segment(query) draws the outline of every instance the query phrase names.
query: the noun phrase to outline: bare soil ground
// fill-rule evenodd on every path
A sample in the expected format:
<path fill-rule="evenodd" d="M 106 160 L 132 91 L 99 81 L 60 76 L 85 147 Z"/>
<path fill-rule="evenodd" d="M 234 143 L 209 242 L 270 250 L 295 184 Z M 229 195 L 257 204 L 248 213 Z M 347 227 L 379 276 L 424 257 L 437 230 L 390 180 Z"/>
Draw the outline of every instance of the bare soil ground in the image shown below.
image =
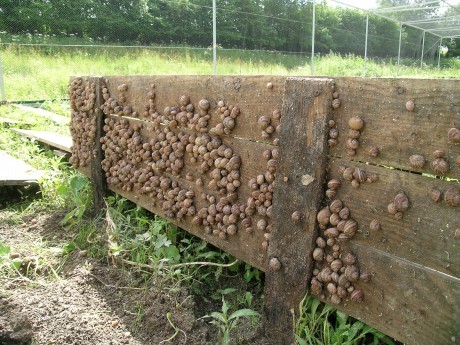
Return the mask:
<path fill-rule="evenodd" d="M 200 317 L 213 311 L 220 310 L 220 304 L 216 305 L 214 310 L 203 310 L 204 303 L 184 288 L 173 288 L 154 282 L 149 285 L 137 284 L 135 275 L 126 270 L 89 258 L 85 251 L 76 250 L 69 254 L 64 262 L 62 253 L 57 262 L 59 269 L 55 274 L 50 270 L 36 273 L 36 279 L 29 279 L 25 276 L 0 276 L 0 345 L 19 344 L 74 344 L 83 345 L 130 344 L 134 345 L 159 344 L 220 344 L 219 338 L 216 328 Z M 17 219 L 9 211 L 0 211 L 0 241 L 13 249 L 18 249 L 18 255 L 38 260 L 41 254 L 34 250 L 37 246 L 46 251 L 61 247 L 67 243 L 72 235 L 62 228 L 59 222 L 63 217 L 63 213 L 44 213 Z M 241 325 L 233 338 L 232 344 L 265 344 L 260 326 L 241 320 Z"/>

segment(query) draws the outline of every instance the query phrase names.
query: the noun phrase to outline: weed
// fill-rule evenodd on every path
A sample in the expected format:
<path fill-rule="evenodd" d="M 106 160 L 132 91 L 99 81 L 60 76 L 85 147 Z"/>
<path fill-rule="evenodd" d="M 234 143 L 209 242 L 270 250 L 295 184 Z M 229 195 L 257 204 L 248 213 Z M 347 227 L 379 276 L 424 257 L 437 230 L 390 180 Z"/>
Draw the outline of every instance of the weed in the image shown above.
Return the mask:
<path fill-rule="evenodd" d="M 393 340 L 380 332 L 365 324 L 352 318 L 328 305 L 323 304 L 319 300 L 307 295 L 301 302 L 299 306 L 299 316 L 295 323 L 295 337 L 298 345 L 327 345 L 340 344 L 344 345 L 365 344 L 381 344 L 394 345 Z"/>
<path fill-rule="evenodd" d="M 259 313 L 251 309 L 246 308 L 237 310 L 229 315 L 229 307 L 224 297 L 222 297 L 222 308 L 220 312 L 212 312 L 211 314 L 203 316 L 202 318 L 209 318 L 211 319 L 210 323 L 216 326 L 219 332 L 221 339 L 222 345 L 227 345 L 230 341 L 230 334 L 232 330 L 236 327 L 238 322 L 241 317 L 252 318 L 256 318 L 260 316 Z"/>

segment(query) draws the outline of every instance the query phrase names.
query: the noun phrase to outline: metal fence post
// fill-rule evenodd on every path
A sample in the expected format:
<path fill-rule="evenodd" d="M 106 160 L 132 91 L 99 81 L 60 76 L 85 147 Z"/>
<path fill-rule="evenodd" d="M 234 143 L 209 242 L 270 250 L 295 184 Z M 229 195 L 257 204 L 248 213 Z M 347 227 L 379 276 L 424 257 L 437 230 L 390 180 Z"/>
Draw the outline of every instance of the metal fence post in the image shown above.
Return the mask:
<path fill-rule="evenodd" d="M 424 67 L 423 66 L 423 61 L 424 51 L 425 39 L 426 31 L 423 31 L 422 47 L 421 58 L 420 68 Z"/>
<path fill-rule="evenodd" d="M 438 69 L 440 68 L 441 52 L 442 42 L 443 38 L 441 36 L 439 45 L 438 50 Z"/>
<path fill-rule="evenodd" d="M 402 23 L 400 23 L 399 41 L 398 52 L 398 62 L 397 60 L 398 68 L 397 73 L 399 76 L 400 66 L 400 62 L 401 50 L 402 34 Z"/>
<path fill-rule="evenodd" d="M 311 60 L 311 75 L 314 75 L 314 62 L 315 44 L 315 34 L 316 16 L 316 12 L 315 14 L 316 6 L 316 2 L 317 1 L 313 0 L 312 7 L 313 5 L 312 14 L 312 41 Z"/>
<path fill-rule="evenodd" d="M 6 97 L 5 90 L 4 79 L 2 63 L 1 54 L 0 52 L 0 84 L 1 100 L 2 102 L 6 102 Z"/>
<path fill-rule="evenodd" d="M 213 0 L 212 4 L 213 8 L 213 74 L 215 75 L 217 74 L 216 70 L 217 60 L 216 50 L 217 46 L 216 41 L 217 40 L 216 35 L 216 0 Z"/>
<path fill-rule="evenodd" d="M 367 57 L 368 39 L 368 28 L 369 20 L 369 16 L 367 13 L 366 18 L 366 28 L 365 41 L 365 45 L 364 62 L 364 66 L 363 77 L 366 77 L 366 69 Z"/>

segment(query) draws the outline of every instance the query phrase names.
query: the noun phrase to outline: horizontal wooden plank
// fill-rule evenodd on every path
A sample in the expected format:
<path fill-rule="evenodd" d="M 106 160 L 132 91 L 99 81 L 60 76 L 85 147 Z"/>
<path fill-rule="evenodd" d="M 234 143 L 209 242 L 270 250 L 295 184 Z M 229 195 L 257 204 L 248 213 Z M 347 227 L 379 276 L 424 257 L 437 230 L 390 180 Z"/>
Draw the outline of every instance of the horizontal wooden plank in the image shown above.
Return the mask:
<path fill-rule="evenodd" d="M 18 134 L 38 141 L 48 145 L 62 150 L 67 152 L 71 152 L 72 140 L 71 135 L 65 135 L 57 133 L 45 131 L 30 130 L 14 129 L 10 129 Z"/>
<path fill-rule="evenodd" d="M 368 282 L 359 281 L 354 285 L 365 293 L 363 302 L 357 302 L 351 301 L 349 296 L 343 300 L 342 304 L 333 306 L 348 314 L 409 345 L 433 345 L 456 344 L 460 338 L 460 279 L 426 268 L 368 246 L 358 241 L 353 240 L 343 245 L 343 251 L 352 251 L 358 258 L 361 272 L 368 272 L 372 274 L 372 279 Z"/>
<path fill-rule="evenodd" d="M 26 185 L 37 183 L 38 179 L 41 177 L 42 173 L 23 161 L 13 157 L 4 151 L 0 151 L 0 185 L 4 186 L 9 185 L 13 186 Z"/>
<path fill-rule="evenodd" d="M 32 113 L 42 118 L 46 118 L 60 124 L 68 124 L 70 119 L 70 118 L 60 115 L 54 113 L 43 109 L 19 104 L 14 104 L 12 105 L 24 112 Z"/>
<path fill-rule="evenodd" d="M 436 189 L 444 192 L 451 188 L 460 188 L 460 184 L 427 177 L 417 174 L 357 163 L 352 164 L 344 159 L 330 159 L 329 179 L 338 178 L 342 179 L 342 184 L 337 193 L 337 197 L 349 208 L 351 215 L 359 224 L 359 230 L 353 241 L 369 247 L 373 247 L 388 253 L 460 278 L 460 241 L 454 239 L 455 228 L 460 227 L 459 207 L 448 206 L 444 201 L 436 203 L 431 200 L 431 190 Z M 370 176 L 375 173 L 378 177 L 378 181 L 374 183 L 362 182 L 358 188 L 352 187 L 352 182 L 345 180 L 339 172 L 340 166 L 360 169 Z M 398 220 L 388 212 L 388 205 L 393 202 L 395 197 L 402 190 L 409 198 L 410 206 L 403 214 L 403 218 Z M 376 231 L 370 229 L 370 224 L 375 218 L 380 224 L 381 229 Z"/>
<path fill-rule="evenodd" d="M 445 150 L 445 158 L 449 164 L 450 171 L 442 175 L 460 179 L 460 167 L 457 162 L 460 158 L 460 144 L 451 142 L 448 137 L 448 131 L 452 128 L 460 129 L 460 80 L 437 79 L 433 80 L 410 79 L 336 78 L 335 82 L 337 95 L 341 103 L 340 107 L 332 112 L 339 132 L 338 145 L 331 149 L 331 154 L 337 157 L 343 157 L 388 166 L 434 174 L 430 164 L 434 160 L 433 153 L 437 150 Z M 364 122 L 364 126 L 358 139 L 359 145 L 355 156 L 348 156 L 346 142 L 350 135 L 348 120 L 358 115 Z M 416 154 L 423 155 L 427 161 L 423 168 L 418 169 L 410 166 L 409 157 Z M 381 153 L 376 157 L 369 156 L 369 150 L 373 147 L 377 147 Z M 406 110 L 406 102 L 412 102 L 415 106 L 413 111 Z"/>
<path fill-rule="evenodd" d="M 0 117 L 0 123 L 1 123 L 7 126 L 27 127 L 30 127 L 32 124 L 30 122 L 20 121 L 14 119 L 8 118 Z"/>
<path fill-rule="evenodd" d="M 155 92 L 152 105 L 157 112 L 164 114 L 165 107 L 173 107 L 180 108 L 179 98 L 183 95 L 188 96 L 195 109 L 192 113 L 199 113 L 198 102 L 203 99 L 210 101 L 210 112 L 211 117 L 208 123 L 208 129 L 215 127 L 218 123 L 222 123 L 221 114 L 218 108 L 218 102 L 223 101 L 226 107 L 232 106 L 239 107 L 240 113 L 236 120 L 236 126 L 231 132 L 231 136 L 271 143 L 278 135 L 276 131 L 268 138 L 262 138 L 262 130 L 258 123 L 259 117 L 266 116 L 271 119 L 271 123 L 275 128 L 279 123 L 279 119 L 273 119 L 273 112 L 281 111 L 285 77 L 269 76 L 234 77 L 226 76 L 200 77 L 191 76 L 105 76 L 106 86 L 111 97 L 116 100 L 121 107 L 129 106 L 138 113 L 139 118 L 152 118 L 149 114 L 149 92 Z M 127 91 L 119 91 L 118 86 L 127 85 Z"/>

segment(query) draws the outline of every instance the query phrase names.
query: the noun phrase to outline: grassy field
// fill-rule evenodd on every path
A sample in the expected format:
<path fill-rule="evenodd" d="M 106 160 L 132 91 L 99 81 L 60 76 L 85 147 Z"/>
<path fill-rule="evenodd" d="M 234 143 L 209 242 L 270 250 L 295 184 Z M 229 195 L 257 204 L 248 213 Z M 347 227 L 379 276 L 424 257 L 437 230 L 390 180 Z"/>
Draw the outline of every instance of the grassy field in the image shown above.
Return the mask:
<path fill-rule="evenodd" d="M 86 47 L 59 47 L 2 46 L 1 51 L 7 100 L 26 100 L 60 98 L 67 98 L 67 83 L 70 75 L 95 75 L 174 74 L 205 75 L 212 74 L 212 51 L 208 49 L 173 48 L 157 49 Z M 218 50 L 217 73 L 223 75 L 257 74 L 310 76 L 310 59 L 305 56 L 290 54 L 228 50 Z M 426 64 L 421 70 L 419 61 L 404 61 L 399 70 L 395 59 L 374 61 L 370 58 L 367 62 L 367 77 L 391 77 L 460 78 L 460 59 L 444 60 L 441 69 Z M 332 53 L 317 58 L 315 62 L 315 75 L 330 76 L 363 76 L 363 58 L 359 56 L 340 56 Z"/>

